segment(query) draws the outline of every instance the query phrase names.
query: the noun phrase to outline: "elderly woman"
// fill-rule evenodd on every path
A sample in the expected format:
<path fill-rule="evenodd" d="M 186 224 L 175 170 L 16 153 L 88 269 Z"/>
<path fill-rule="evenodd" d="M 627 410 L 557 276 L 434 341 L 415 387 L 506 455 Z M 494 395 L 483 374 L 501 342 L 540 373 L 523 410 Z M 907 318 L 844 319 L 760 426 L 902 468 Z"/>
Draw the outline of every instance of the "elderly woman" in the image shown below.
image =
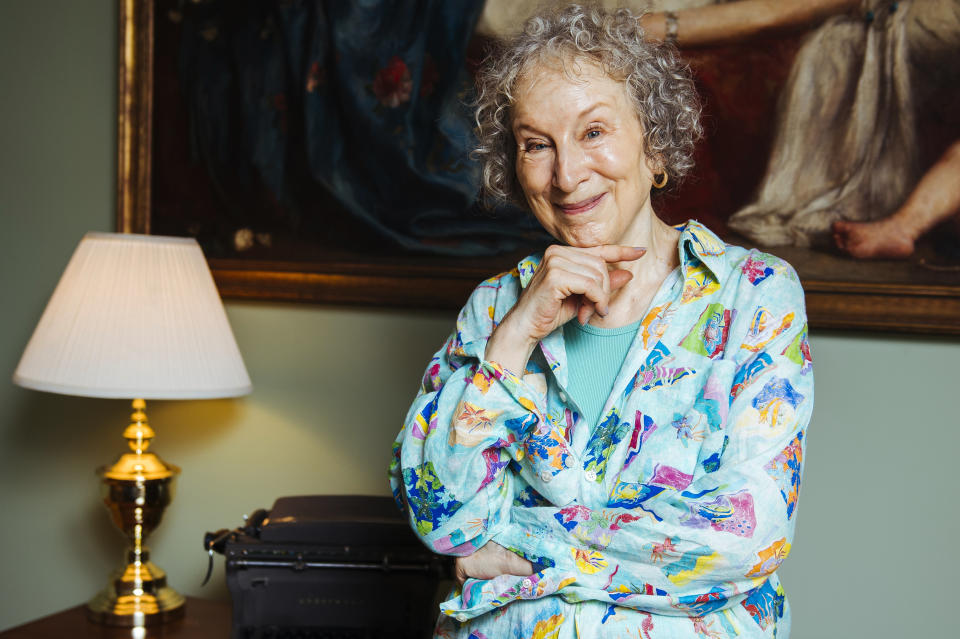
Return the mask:
<path fill-rule="evenodd" d="M 532 17 L 521 34 L 504 44 L 481 71 L 477 121 L 485 189 L 490 195 L 523 203 L 558 243 L 479 285 L 460 314 L 455 331 L 433 358 L 395 446 L 391 477 L 397 500 L 406 504 L 413 527 L 433 551 L 456 556 L 460 585 L 442 605 L 437 637 L 787 637 L 790 611 L 775 571 L 790 550 L 813 387 L 802 291 L 793 269 L 775 257 L 727 245 L 694 220 L 675 228 L 657 219 L 650 192 L 678 181 L 690 167 L 699 111 L 691 80 L 670 46 L 645 41 L 637 18 L 626 10 L 572 7 Z"/>

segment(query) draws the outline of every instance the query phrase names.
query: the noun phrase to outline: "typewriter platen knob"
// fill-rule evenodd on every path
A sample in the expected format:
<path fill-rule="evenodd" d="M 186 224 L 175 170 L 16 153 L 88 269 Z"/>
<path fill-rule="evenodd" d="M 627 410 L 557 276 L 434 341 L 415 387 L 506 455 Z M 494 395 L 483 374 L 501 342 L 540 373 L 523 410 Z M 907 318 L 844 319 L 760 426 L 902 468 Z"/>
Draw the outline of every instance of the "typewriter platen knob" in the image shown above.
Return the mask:
<path fill-rule="evenodd" d="M 248 516 L 250 517 L 245 516 L 245 524 L 242 529 L 243 533 L 249 536 L 259 538 L 265 521 L 266 521 L 270 514 L 268 510 L 264 509 L 258 509 Z"/>

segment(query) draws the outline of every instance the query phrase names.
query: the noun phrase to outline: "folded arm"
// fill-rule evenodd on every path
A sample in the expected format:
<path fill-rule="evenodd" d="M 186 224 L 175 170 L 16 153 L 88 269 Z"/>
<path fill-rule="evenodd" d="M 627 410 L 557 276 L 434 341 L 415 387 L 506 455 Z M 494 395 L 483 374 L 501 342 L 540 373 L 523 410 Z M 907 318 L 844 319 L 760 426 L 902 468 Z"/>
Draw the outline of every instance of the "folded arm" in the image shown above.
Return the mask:
<path fill-rule="evenodd" d="M 485 344 L 494 327 L 491 311 L 499 284 L 479 287 L 459 317 L 457 330 L 433 358 L 425 374 L 419 394 L 412 405 L 394 447 L 394 459 L 389 470 L 396 499 L 407 504 L 412 526 L 421 535 L 425 544 L 438 553 L 462 556 L 470 555 L 489 541 L 494 532 L 507 524 L 514 495 L 514 479 L 517 473 L 546 498 L 562 506 L 576 478 L 567 470 L 569 452 L 560 427 L 545 416 L 543 391 L 495 362 L 484 359 Z"/>

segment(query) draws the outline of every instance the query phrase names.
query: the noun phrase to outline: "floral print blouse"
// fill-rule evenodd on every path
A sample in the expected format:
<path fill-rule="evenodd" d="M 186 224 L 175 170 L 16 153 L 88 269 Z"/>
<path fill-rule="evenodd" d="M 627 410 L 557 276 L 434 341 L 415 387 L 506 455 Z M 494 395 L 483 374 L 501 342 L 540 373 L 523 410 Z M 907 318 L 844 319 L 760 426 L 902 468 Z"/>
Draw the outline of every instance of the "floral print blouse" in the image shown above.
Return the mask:
<path fill-rule="evenodd" d="M 589 426 L 565 392 L 568 377 L 562 329 L 544 338 L 523 371 L 512 371 L 484 358 L 486 341 L 532 277 L 541 256 L 526 257 L 514 270 L 481 283 L 459 315 L 456 330 L 431 360 L 397 441 L 389 473 L 394 494 L 425 544 L 438 553 L 463 556 L 492 540 L 532 561 L 536 573 L 528 577 L 505 575 L 489 580 L 470 579 L 442 604 L 439 636 L 508 636 L 539 637 L 593 636 L 670 637 L 787 637 L 790 611 L 775 571 L 788 554 L 792 543 L 808 422 L 813 408 L 813 379 L 802 290 L 794 270 L 782 259 L 727 244 L 694 220 L 682 227 L 678 246 L 680 265 L 662 284 L 640 326 L 595 428 Z"/>

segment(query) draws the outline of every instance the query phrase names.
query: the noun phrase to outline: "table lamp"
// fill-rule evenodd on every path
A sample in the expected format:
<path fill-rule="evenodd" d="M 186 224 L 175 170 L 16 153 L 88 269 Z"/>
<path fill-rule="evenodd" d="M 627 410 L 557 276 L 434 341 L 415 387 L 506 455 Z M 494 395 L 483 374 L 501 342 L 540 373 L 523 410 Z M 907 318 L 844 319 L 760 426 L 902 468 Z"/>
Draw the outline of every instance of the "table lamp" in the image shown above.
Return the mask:
<path fill-rule="evenodd" d="M 61 394 L 134 400 L 131 422 L 123 434 L 130 448 L 113 465 L 100 467 L 104 500 L 116 524 L 128 538 L 127 564 L 112 575 L 109 584 L 87 604 L 88 619 L 108 625 L 138 627 L 160 623 L 183 615 L 185 598 L 167 585 L 165 573 L 151 562 L 143 540 L 159 523 L 164 510 L 172 498 L 179 469 L 147 451 L 154 434 L 146 419 L 145 399 L 193 399 L 234 397 L 249 393 L 253 389 L 201 248 L 194 239 L 94 232 L 84 235 L 60 280 L 22 356 L 13 379 L 19 386 Z"/>

